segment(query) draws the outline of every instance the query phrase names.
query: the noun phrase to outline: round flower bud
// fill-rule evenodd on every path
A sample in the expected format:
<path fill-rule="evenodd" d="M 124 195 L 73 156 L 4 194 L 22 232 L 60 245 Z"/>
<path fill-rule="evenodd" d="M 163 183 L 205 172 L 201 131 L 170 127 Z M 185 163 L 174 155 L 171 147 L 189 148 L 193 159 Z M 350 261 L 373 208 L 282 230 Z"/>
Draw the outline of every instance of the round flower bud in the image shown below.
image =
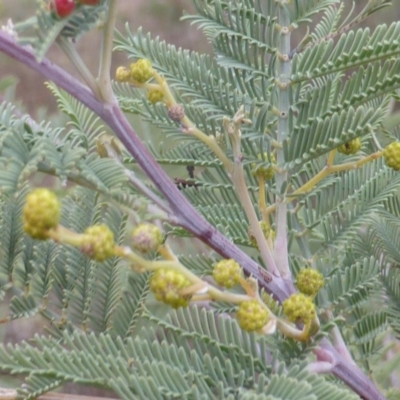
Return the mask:
<path fill-rule="evenodd" d="M 151 79 L 154 75 L 154 71 L 153 71 L 151 62 L 149 60 L 145 59 L 140 59 L 136 62 L 131 64 L 130 69 L 130 75 L 131 79 L 139 83 L 144 83 Z"/>
<path fill-rule="evenodd" d="M 89 226 L 84 232 L 84 237 L 82 240 L 81 251 L 89 257 L 97 261 L 101 262 L 105 260 L 114 256 L 114 249 L 115 245 L 113 232 L 105 224 Z"/>
<path fill-rule="evenodd" d="M 232 259 L 228 259 L 220 261 L 214 265 L 213 273 L 213 277 L 216 283 L 221 286 L 228 288 L 231 288 L 240 283 L 240 280 L 242 276 L 242 269 L 239 263 Z"/>
<path fill-rule="evenodd" d="M 400 142 L 393 142 L 388 145 L 384 148 L 383 154 L 387 166 L 395 170 L 400 170 Z"/>
<path fill-rule="evenodd" d="M 261 166 L 257 168 L 257 163 L 252 163 L 251 165 L 251 169 L 252 175 L 256 177 L 263 178 L 264 180 L 268 180 L 272 178 L 275 174 L 275 169 L 271 166 L 267 167 L 263 166 Z M 275 164 L 276 164 L 276 160 L 273 154 L 268 155 L 268 153 L 264 153 L 264 160 L 270 161 L 270 163 Z M 263 159 L 260 153 L 257 158 L 262 161 Z"/>
<path fill-rule="evenodd" d="M 147 99 L 148 99 L 150 103 L 155 104 L 163 99 L 164 95 L 162 91 L 158 89 L 152 89 L 148 91 L 147 95 Z"/>
<path fill-rule="evenodd" d="M 50 4 L 50 10 L 54 13 L 56 17 L 61 18 L 65 18 L 72 14 L 74 11 L 76 6 L 75 4 L 75 0 L 53 0 Z"/>
<path fill-rule="evenodd" d="M 177 122 L 179 123 L 185 116 L 185 112 L 184 107 L 180 104 L 173 104 L 168 110 L 168 116 L 172 121 Z"/>
<path fill-rule="evenodd" d="M 283 303 L 283 312 L 291 322 L 296 322 L 299 320 L 303 321 L 306 324 L 310 322 L 315 318 L 316 314 L 316 310 L 315 305 L 310 297 L 302 293 L 296 293 L 298 294 L 293 294 L 287 299 Z"/>
<path fill-rule="evenodd" d="M 169 268 L 163 268 L 156 270 L 150 279 L 150 289 L 154 294 L 158 301 L 168 304 L 174 308 L 185 307 L 189 305 L 190 300 L 190 296 L 181 296 L 180 291 L 191 286 L 191 282 L 180 272 Z"/>
<path fill-rule="evenodd" d="M 133 230 L 131 238 L 132 238 L 132 245 L 135 250 L 145 253 L 156 251 L 159 246 L 163 243 L 163 235 L 160 229 L 156 225 L 148 223 L 141 223 Z"/>
<path fill-rule="evenodd" d="M 269 314 L 267 309 L 260 304 L 259 300 L 253 299 L 255 300 L 250 300 L 240 303 L 238 311 L 236 316 L 240 327 L 244 330 L 249 332 L 256 331 L 264 327 L 268 323 L 269 319 Z"/>
<path fill-rule="evenodd" d="M 307 295 L 312 296 L 316 295 L 320 289 L 324 286 L 324 278 L 322 274 L 318 270 L 311 268 L 304 268 L 299 271 L 296 278 L 296 284 L 299 291 Z"/>
<path fill-rule="evenodd" d="M 126 82 L 130 80 L 130 74 L 131 76 L 130 70 L 129 70 L 123 66 L 121 66 L 117 68 L 116 73 L 116 80 L 120 82 Z"/>
<path fill-rule="evenodd" d="M 23 211 L 23 219 L 24 231 L 33 238 L 43 240 L 47 238 L 48 231 L 54 228 L 59 224 L 61 213 L 61 208 L 60 203 L 56 195 L 48 189 L 43 188 L 39 189 L 36 189 L 27 195 L 25 205 Z"/>
<path fill-rule="evenodd" d="M 361 148 L 361 142 L 360 138 L 356 138 L 352 140 L 346 143 L 345 143 L 338 147 L 338 151 L 343 154 L 348 155 L 356 154 Z"/>

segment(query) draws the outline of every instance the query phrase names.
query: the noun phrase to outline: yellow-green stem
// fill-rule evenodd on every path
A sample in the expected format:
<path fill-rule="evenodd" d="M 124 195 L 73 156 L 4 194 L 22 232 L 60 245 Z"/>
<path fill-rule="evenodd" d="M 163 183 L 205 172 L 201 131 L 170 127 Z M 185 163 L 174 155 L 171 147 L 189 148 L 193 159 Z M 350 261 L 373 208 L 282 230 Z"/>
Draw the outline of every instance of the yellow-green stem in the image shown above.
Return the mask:
<path fill-rule="evenodd" d="M 342 172 L 349 170 L 358 168 L 365 164 L 378 158 L 383 155 L 383 151 L 378 151 L 359 160 L 355 162 L 348 163 L 337 165 L 333 165 L 329 166 L 328 164 L 316 175 L 302 186 L 293 192 L 287 195 L 287 203 L 293 202 L 298 195 L 306 193 L 310 191 L 323 179 L 329 175 L 333 173 Z M 276 208 L 276 203 L 266 208 L 266 212 L 269 216 L 270 213 L 274 212 Z M 330 156 L 332 157 L 335 155 L 331 151 Z"/>
<path fill-rule="evenodd" d="M 251 297 L 247 295 L 237 294 L 226 291 L 222 291 L 205 282 L 186 268 L 178 261 L 167 260 L 165 261 L 156 261 L 148 260 L 138 255 L 128 248 L 116 246 L 116 255 L 117 255 L 131 261 L 133 265 L 139 264 L 145 271 L 154 271 L 163 268 L 174 269 L 172 270 L 178 271 L 183 275 L 194 285 L 206 285 L 208 294 L 211 299 L 229 302 L 237 304 L 252 299 Z"/>
<path fill-rule="evenodd" d="M 256 240 L 261 256 L 268 270 L 276 276 L 280 276 L 279 271 L 277 267 L 270 248 L 265 238 L 249 194 L 244 175 L 240 141 L 241 134 L 239 128 L 233 124 L 233 127 L 229 127 L 227 123 L 225 129 L 229 130 L 229 135 L 231 140 L 234 157 L 234 167 L 231 179 L 244 211 L 249 221 L 253 235 Z M 242 110 L 237 113 L 240 114 Z"/>
<path fill-rule="evenodd" d="M 352 169 L 355 169 L 367 163 L 383 156 L 383 150 L 376 152 L 365 157 L 355 162 L 342 164 L 340 165 L 333 166 L 329 169 L 330 173 L 341 172 Z"/>
<path fill-rule="evenodd" d="M 311 323 L 305 324 L 303 330 L 301 331 L 296 328 L 296 327 L 285 320 L 278 318 L 277 319 L 277 328 L 282 334 L 295 340 L 305 342 L 303 341 L 308 341 L 310 338 L 309 332 Z"/>
<path fill-rule="evenodd" d="M 178 262 L 178 258 L 175 255 L 172 250 L 167 244 L 164 244 L 158 247 L 157 251 L 163 258 L 167 260 L 172 261 Z"/>
<path fill-rule="evenodd" d="M 233 168 L 233 164 L 226 155 L 220 147 L 213 136 L 209 136 L 195 126 L 193 122 L 186 116 L 181 120 L 182 124 L 185 128 L 185 132 L 189 133 L 190 135 L 194 136 L 201 141 L 211 149 L 224 166 L 225 170 L 229 173 L 231 173 Z M 166 80 L 154 70 L 154 77 L 164 94 L 164 101 L 167 107 L 169 108 L 177 103 L 170 89 Z"/>

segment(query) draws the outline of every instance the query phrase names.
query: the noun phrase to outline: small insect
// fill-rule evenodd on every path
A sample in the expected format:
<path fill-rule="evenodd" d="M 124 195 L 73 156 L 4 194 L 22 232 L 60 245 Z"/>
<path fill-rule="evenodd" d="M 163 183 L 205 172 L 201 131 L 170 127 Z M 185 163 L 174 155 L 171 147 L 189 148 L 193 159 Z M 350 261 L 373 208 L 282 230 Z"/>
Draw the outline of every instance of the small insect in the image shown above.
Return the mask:
<path fill-rule="evenodd" d="M 195 178 L 195 167 L 192 165 L 188 165 L 186 168 L 188 172 L 189 178 L 190 179 L 180 178 L 174 178 L 174 181 L 179 190 L 186 188 L 187 187 L 193 187 L 197 188 L 197 187 L 201 186 L 201 183 L 196 183 Z"/>

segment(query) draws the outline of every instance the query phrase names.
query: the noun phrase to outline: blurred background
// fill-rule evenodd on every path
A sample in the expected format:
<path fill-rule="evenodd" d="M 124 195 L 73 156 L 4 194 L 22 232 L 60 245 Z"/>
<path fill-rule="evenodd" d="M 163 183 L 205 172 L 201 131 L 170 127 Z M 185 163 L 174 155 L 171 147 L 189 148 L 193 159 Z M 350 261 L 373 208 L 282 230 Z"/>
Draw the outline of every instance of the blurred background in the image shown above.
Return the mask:
<path fill-rule="evenodd" d="M 202 33 L 195 27 L 190 28 L 190 23 L 179 21 L 184 11 L 191 12 L 195 11 L 189 0 L 121 0 L 118 8 L 117 29 L 124 31 L 124 27 L 128 23 L 133 33 L 142 25 L 144 32 L 152 32 L 153 37 L 159 36 L 161 39 L 180 47 L 208 53 L 211 49 Z M 34 117 L 40 107 L 52 113 L 57 109 L 52 95 L 44 86 L 42 77 L 10 59 L 2 54 L 0 58 L 0 80 L 6 76 L 11 75 L 18 79 L 16 94 L 17 98 L 23 101 L 24 107 Z M 23 21 L 35 13 L 36 1 L 28 0 L 0 0 L 0 25 L 4 25 L 10 17 L 15 22 Z M 97 31 L 92 31 L 81 39 L 77 44 L 77 48 L 83 59 L 96 75 L 98 68 L 96 56 L 100 40 L 100 36 Z M 77 77 L 73 68 L 59 47 L 54 44 L 47 56 Z M 113 71 L 120 65 L 127 64 L 127 58 L 121 53 L 114 53 Z"/>
<path fill-rule="evenodd" d="M 183 12 L 194 13 L 194 8 L 190 0 L 120 0 L 117 29 L 124 31 L 124 26 L 128 23 L 132 32 L 141 26 L 144 32 L 151 32 L 153 37 L 159 36 L 163 40 L 180 47 L 201 52 L 211 52 L 211 47 L 200 30 L 186 22 L 180 21 Z M 2 54 L 0 60 L 0 80 L 6 76 L 11 75 L 17 78 L 16 97 L 23 102 L 23 108 L 34 116 L 40 108 L 43 113 L 43 108 L 50 113 L 56 111 L 56 106 L 52 95 L 44 86 L 42 77 L 19 64 L 14 62 Z M 0 0 L 0 25 L 4 25 L 10 17 L 15 22 L 24 20 L 35 13 L 36 1 L 28 0 Z M 93 30 L 77 43 L 77 48 L 83 59 L 95 74 L 97 70 L 97 59 L 93 55 L 97 50 L 99 43 L 99 33 Z M 372 28 L 379 23 L 385 22 L 389 23 L 400 18 L 400 0 L 392 0 L 393 7 L 387 8 L 371 17 L 366 23 Z M 54 45 L 47 56 L 76 76 L 76 73 L 60 48 Z M 113 71 L 120 65 L 127 64 L 127 58 L 121 53 L 114 53 Z M 355 0 L 356 9 L 360 9 L 366 4 L 368 0 Z M 349 0 L 345 2 L 349 9 L 353 2 Z M 300 40 L 302 36 L 301 29 L 298 33 Z"/>

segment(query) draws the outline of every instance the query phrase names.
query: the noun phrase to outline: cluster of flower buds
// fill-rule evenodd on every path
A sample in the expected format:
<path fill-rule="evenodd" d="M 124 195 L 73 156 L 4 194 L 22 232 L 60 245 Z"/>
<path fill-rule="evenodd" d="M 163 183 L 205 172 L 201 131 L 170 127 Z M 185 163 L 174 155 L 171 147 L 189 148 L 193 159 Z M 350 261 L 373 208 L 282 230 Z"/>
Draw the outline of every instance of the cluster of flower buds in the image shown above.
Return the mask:
<path fill-rule="evenodd" d="M 400 170 L 400 142 L 393 142 L 388 145 L 385 148 L 383 152 L 384 159 L 387 166 L 397 171 Z"/>
<path fill-rule="evenodd" d="M 105 225 L 95 225 L 87 228 L 83 234 L 76 234 L 74 235 L 70 232 L 62 232 L 62 228 L 60 224 L 61 214 L 61 205 L 56 195 L 48 189 L 44 188 L 37 188 L 27 195 L 26 202 L 23 211 L 23 221 L 24 231 L 34 239 L 41 240 L 56 237 L 58 241 L 67 243 L 71 242 L 71 237 L 74 236 L 72 243 L 80 247 L 81 251 L 89 257 L 97 261 L 103 261 L 114 256 L 114 236 L 110 229 Z"/>
<path fill-rule="evenodd" d="M 123 66 L 119 66 L 116 71 L 115 77 L 118 82 L 129 83 L 137 87 L 143 88 L 147 89 L 147 99 L 152 104 L 163 102 L 167 107 L 168 116 L 171 121 L 181 124 L 183 119 L 185 118 L 185 109 L 183 105 L 176 103 L 174 99 L 171 96 L 168 89 L 166 90 L 163 88 L 164 84 L 160 84 L 160 80 L 164 80 L 165 86 L 167 86 L 165 80 L 153 69 L 151 61 L 147 59 L 140 59 L 130 64 L 129 68 Z M 155 78 L 156 83 L 149 82 Z"/>
<path fill-rule="evenodd" d="M 50 5 L 50 10 L 56 17 L 61 19 L 66 18 L 72 14 L 76 9 L 78 7 L 81 5 L 95 6 L 100 4 L 101 0 L 51 0 Z"/>
<path fill-rule="evenodd" d="M 149 283 L 150 290 L 156 299 L 174 308 L 187 307 L 195 297 L 216 289 L 204 285 L 200 287 L 197 278 L 193 278 L 180 264 L 175 262 L 165 244 L 165 238 L 161 229 L 152 223 L 144 222 L 139 224 L 131 233 L 131 247 L 135 251 L 144 255 L 158 254 L 166 258 L 169 262 L 150 261 L 117 245 L 114 240 L 114 235 L 108 226 L 103 224 L 90 226 L 82 233 L 76 233 L 60 225 L 61 215 L 61 205 L 56 195 L 51 191 L 45 188 L 38 188 L 27 195 L 23 213 L 23 223 L 25 232 L 35 239 L 40 240 L 53 239 L 60 243 L 76 246 L 86 255 L 95 261 L 103 262 L 115 256 L 126 256 L 146 269 L 153 271 Z M 247 298 L 242 298 L 238 301 L 239 305 L 236 316 L 239 326 L 244 330 L 250 332 L 267 332 L 269 327 L 276 319 L 269 309 L 266 303 L 257 295 L 259 289 L 250 285 L 251 279 L 245 279 L 241 265 L 233 259 L 224 259 L 214 264 L 212 276 L 216 284 L 227 289 L 241 285 L 247 294 Z M 302 323 L 309 327 L 318 314 L 313 300 L 324 284 L 324 276 L 314 268 L 304 268 L 297 274 L 296 281 L 300 293 L 293 294 L 283 302 L 283 312 L 287 319 L 294 323 Z"/>
<path fill-rule="evenodd" d="M 128 68 L 121 66 L 117 68 L 116 73 L 116 79 L 120 82 L 127 82 L 143 84 L 150 80 L 154 77 L 154 73 L 151 62 L 146 59 L 140 59 L 130 65 L 130 68 Z"/>

